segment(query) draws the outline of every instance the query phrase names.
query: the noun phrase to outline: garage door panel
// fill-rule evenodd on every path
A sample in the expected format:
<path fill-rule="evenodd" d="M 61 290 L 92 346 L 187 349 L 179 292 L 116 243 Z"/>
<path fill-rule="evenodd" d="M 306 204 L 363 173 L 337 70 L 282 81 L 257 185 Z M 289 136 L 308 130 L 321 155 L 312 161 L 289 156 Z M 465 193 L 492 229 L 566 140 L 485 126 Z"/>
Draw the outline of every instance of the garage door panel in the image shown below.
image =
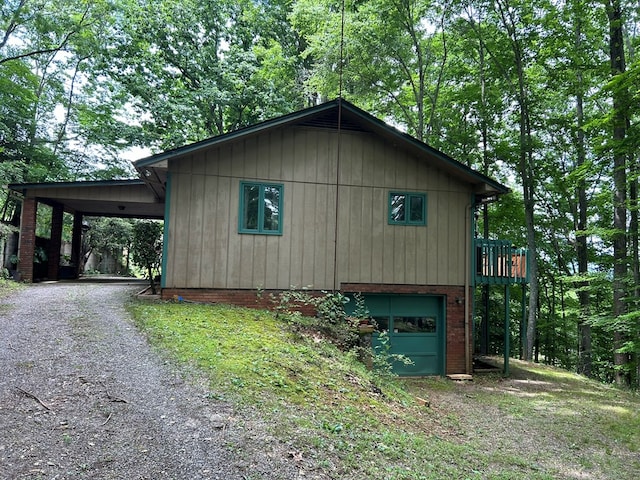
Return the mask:
<path fill-rule="evenodd" d="M 402 375 L 412 376 L 435 375 L 440 374 L 438 366 L 438 358 L 439 356 L 437 352 L 431 353 L 405 353 L 404 355 L 414 363 L 407 365 L 401 362 L 394 362 L 393 368 L 396 372 Z"/>

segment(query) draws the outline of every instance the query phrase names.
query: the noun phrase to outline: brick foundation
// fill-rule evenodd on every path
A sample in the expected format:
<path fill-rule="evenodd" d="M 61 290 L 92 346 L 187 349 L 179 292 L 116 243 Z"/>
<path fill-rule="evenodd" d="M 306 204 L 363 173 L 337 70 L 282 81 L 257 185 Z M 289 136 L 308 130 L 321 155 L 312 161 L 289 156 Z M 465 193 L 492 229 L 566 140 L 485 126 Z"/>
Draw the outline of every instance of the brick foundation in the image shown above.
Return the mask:
<path fill-rule="evenodd" d="M 446 307 L 446 374 L 468 373 L 465 353 L 464 286 L 397 285 L 381 284 L 366 284 L 346 283 L 341 285 L 343 293 L 352 293 L 403 294 L 426 295 L 439 295 L 445 297 Z M 166 300 L 181 298 L 192 301 L 211 303 L 223 303 L 262 309 L 273 309 L 278 303 L 272 298 L 278 295 L 282 290 L 263 291 L 259 296 L 256 289 L 186 289 L 164 288 L 162 292 L 162 298 Z M 310 306 L 301 306 L 298 310 L 307 315 L 314 315 L 315 311 Z M 310 294 L 317 296 L 322 295 L 321 291 L 306 291 Z M 467 345 L 468 353 L 471 354 L 471 345 Z M 471 342 L 471 331 L 469 327 L 469 341 Z M 469 296 L 473 291 L 469 289 Z"/>
<path fill-rule="evenodd" d="M 179 298 L 190 301 L 209 303 L 220 303 L 229 304 L 252 308 L 273 310 L 278 304 L 277 296 L 284 290 L 273 290 L 258 292 L 258 289 L 187 289 L 163 288 L 161 294 L 162 300 L 175 300 Z M 312 306 L 302 305 L 295 309 L 306 315 L 312 316 L 316 313 Z M 313 296 L 321 296 L 322 292 L 308 290 L 307 293 Z"/>

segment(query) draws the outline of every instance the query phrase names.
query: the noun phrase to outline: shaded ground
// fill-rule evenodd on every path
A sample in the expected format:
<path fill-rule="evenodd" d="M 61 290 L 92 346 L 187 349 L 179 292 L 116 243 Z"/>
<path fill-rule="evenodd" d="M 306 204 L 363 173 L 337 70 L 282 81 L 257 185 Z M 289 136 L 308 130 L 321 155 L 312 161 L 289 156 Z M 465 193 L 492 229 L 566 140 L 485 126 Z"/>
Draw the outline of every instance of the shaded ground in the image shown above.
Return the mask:
<path fill-rule="evenodd" d="M 450 419 L 450 432 L 469 444 L 475 445 L 484 457 L 483 467 L 490 478 L 503 478 L 499 467 L 505 464 L 522 470 L 521 478 L 546 478 L 580 480 L 635 480 L 640 478 L 640 435 L 637 427 L 640 423 L 636 397 L 632 392 L 624 392 L 560 369 L 511 359 L 510 377 L 502 378 L 502 359 L 494 357 L 485 359 L 497 367 L 493 373 L 474 374 L 474 382 L 448 382 L 443 380 L 407 381 L 415 393 L 429 398 L 432 407 L 440 418 Z"/>
<path fill-rule="evenodd" d="M 104 283 L 46 283 L 30 286 L 0 301 L 0 479 L 66 479 L 70 478 L 131 479 L 223 479 L 296 478 L 313 469 L 290 460 L 287 447 L 267 434 L 259 419 L 238 418 L 232 408 L 216 398 L 197 377 L 176 369 L 150 348 L 145 339 L 134 327 L 125 308 L 126 298 L 144 288 L 138 283 L 108 282 Z"/>

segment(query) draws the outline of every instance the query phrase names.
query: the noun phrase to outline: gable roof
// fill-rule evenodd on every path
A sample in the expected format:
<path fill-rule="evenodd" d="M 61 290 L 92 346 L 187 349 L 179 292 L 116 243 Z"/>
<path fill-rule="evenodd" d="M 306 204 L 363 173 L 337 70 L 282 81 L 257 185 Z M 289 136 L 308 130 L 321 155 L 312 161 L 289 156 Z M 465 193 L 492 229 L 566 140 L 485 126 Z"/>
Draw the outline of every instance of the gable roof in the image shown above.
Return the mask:
<path fill-rule="evenodd" d="M 227 133 L 150 156 L 134 162 L 134 166 L 153 189 L 163 188 L 169 160 L 180 158 L 214 146 L 218 146 L 250 135 L 254 135 L 275 128 L 297 125 L 370 132 L 411 151 L 418 157 L 428 158 L 433 165 L 449 174 L 475 186 L 475 192 L 480 197 L 488 197 L 508 193 L 508 187 L 473 169 L 419 140 L 389 125 L 344 99 L 337 99 L 325 103 Z M 155 191 L 159 197 L 164 197 L 163 192 Z"/>

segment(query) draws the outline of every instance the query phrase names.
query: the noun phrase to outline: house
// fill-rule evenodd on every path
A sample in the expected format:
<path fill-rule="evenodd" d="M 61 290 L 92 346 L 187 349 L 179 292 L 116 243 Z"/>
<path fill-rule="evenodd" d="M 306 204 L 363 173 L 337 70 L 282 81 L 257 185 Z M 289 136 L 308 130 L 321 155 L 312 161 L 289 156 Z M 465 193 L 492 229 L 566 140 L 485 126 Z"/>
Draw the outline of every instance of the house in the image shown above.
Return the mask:
<path fill-rule="evenodd" d="M 28 280 L 30 225 L 35 225 L 35 207 L 40 200 L 53 205 L 52 239 L 63 210 L 76 214 L 74 241 L 78 242 L 82 216 L 94 214 L 165 218 L 162 285 L 162 297 L 256 306 L 258 289 L 267 292 L 304 286 L 314 292 L 339 291 L 349 294 L 362 293 L 372 316 L 388 331 L 394 351 L 407 354 L 415 363 L 399 373 L 414 375 L 470 373 L 472 350 L 472 290 L 476 278 L 489 270 L 477 261 L 474 234 L 474 210 L 479 203 L 495 199 L 509 188 L 390 126 L 344 100 L 335 100 L 243 129 L 171 150 L 134 162 L 141 179 L 119 182 L 86 182 L 78 184 L 38 184 L 10 186 L 24 195 L 21 259 Z M 510 271 L 496 269 L 498 276 L 512 275 Z M 55 265 L 49 266 L 50 275 L 56 277 Z M 56 241 L 50 249 L 55 256 Z"/>

